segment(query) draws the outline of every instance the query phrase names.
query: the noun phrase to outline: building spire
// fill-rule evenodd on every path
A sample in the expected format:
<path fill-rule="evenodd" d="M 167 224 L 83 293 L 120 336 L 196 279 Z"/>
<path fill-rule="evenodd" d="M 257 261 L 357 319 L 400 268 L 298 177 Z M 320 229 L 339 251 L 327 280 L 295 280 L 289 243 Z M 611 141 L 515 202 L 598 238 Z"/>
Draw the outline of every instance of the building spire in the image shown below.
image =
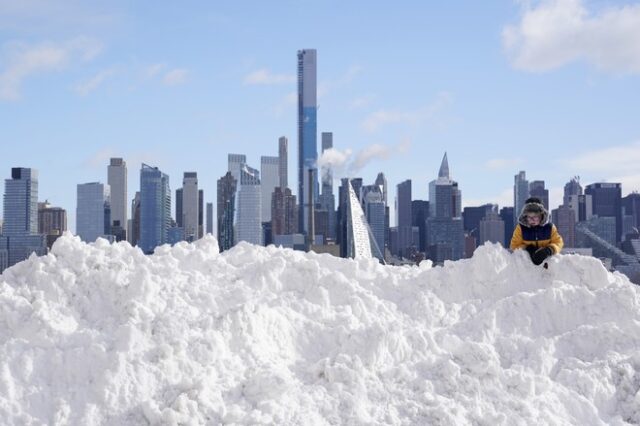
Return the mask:
<path fill-rule="evenodd" d="M 439 178 L 445 178 L 449 179 L 450 178 L 449 173 L 449 169 L 447 157 L 447 153 L 445 152 L 440 168 L 438 175 Z"/>

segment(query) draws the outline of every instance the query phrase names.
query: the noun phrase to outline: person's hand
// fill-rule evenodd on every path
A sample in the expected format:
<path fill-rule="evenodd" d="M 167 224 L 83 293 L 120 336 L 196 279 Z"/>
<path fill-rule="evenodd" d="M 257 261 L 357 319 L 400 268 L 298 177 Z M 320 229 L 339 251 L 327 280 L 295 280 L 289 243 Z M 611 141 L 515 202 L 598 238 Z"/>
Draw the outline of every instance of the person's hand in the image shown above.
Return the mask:
<path fill-rule="evenodd" d="M 533 263 L 536 265 L 539 265 L 543 263 L 545 259 L 552 255 L 553 254 L 553 250 L 549 247 L 544 247 L 538 249 L 531 255 Z"/>

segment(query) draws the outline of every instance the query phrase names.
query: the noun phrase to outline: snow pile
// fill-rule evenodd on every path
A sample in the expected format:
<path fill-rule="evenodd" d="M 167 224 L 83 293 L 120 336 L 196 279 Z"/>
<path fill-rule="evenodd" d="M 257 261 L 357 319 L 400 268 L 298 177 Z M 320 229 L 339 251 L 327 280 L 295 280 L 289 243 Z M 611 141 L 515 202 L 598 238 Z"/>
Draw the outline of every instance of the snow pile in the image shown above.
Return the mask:
<path fill-rule="evenodd" d="M 29 259 L 0 275 L 0 414 L 3 424 L 161 425 L 168 424 L 417 424 L 579 424 L 583 425 L 640 423 L 640 291 L 621 274 L 609 274 L 596 259 L 578 256 L 556 256 L 547 270 L 532 265 L 523 251 L 512 254 L 498 246 L 486 245 L 478 249 L 473 259 L 450 263 L 438 268 L 381 266 L 374 260 L 355 260 L 241 244 L 219 255 L 215 238 L 208 237 L 196 243 L 162 247 L 151 257 L 125 243 L 109 245 L 104 239 L 89 246 L 68 235 L 58 240 L 49 256 Z"/>

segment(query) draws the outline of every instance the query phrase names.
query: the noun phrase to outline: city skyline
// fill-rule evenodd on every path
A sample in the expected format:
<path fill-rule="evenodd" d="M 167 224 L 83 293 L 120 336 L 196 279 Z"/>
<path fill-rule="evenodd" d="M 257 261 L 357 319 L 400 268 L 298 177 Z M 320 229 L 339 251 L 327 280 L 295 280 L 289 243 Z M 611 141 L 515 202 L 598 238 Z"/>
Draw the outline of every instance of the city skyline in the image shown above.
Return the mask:
<path fill-rule="evenodd" d="M 334 17 L 333 7 L 294 2 L 268 6 L 257 4 L 249 11 L 234 5 L 220 5 L 214 12 L 202 3 L 189 9 L 160 4 L 154 14 L 141 13 L 140 7 L 117 2 L 101 6 L 79 4 L 0 7 L 0 31 L 3 36 L 0 67 L 0 113 L 6 120 L 0 168 L 6 177 L 12 167 L 29 167 L 40 171 L 40 199 L 67 209 L 69 228 L 75 229 L 75 189 L 78 184 L 97 181 L 107 184 L 106 167 L 111 157 L 124 158 L 130 171 L 127 190 L 129 203 L 136 193 L 137 172 L 143 162 L 157 167 L 172 178 L 171 191 L 177 189 L 184 171 L 196 171 L 207 202 L 215 202 L 216 181 L 226 172 L 226 153 L 245 153 L 251 166 L 260 164 L 260 156 L 277 156 L 280 136 L 289 139 L 289 187 L 297 194 L 296 52 L 305 49 L 316 49 L 318 94 L 317 141 L 322 132 L 331 132 L 336 153 L 333 188 L 335 193 L 341 177 L 360 177 L 370 183 L 383 171 L 390 184 L 389 204 L 394 203 L 396 184 L 411 178 L 414 199 L 428 199 L 428 187 L 445 151 L 449 155 L 452 177 L 461 184 L 463 207 L 492 202 L 504 206 L 512 205 L 513 176 L 524 169 L 529 181 L 546 180 L 552 209 L 561 203 L 563 185 L 577 174 L 583 184 L 605 181 L 622 183 L 622 194 L 640 189 L 637 167 L 640 151 L 635 113 L 640 105 L 638 98 L 637 27 L 621 27 L 617 40 L 603 24 L 605 18 L 638 20 L 639 8 L 631 2 L 552 1 L 525 5 L 521 1 L 489 6 L 469 3 L 463 15 L 456 5 L 415 5 L 402 9 L 345 5 L 343 14 Z M 566 46 L 557 16 L 571 16 L 574 46 Z M 531 35 L 542 26 L 550 36 L 549 47 Z M 191 22 L 190 31 L 180 31 L 173 19 Z M 352 21 L 358 17 L 360 32 L 353 37 Z M 335 23 L 329 32 L 323 23 L 330 19 Z"/>

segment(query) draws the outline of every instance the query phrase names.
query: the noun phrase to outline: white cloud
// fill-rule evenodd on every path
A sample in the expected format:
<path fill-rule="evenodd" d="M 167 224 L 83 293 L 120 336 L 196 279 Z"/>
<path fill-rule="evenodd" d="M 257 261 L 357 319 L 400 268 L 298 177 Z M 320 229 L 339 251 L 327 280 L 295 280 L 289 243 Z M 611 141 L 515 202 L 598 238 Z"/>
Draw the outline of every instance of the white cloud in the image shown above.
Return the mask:
<path fill-rule="evenodd" d="M 144 76 L 150 79 L 154 78 L 155 77 L 161 73 L 165 68 L 166 70 L 166 64 L 162 63 L 157 63 L 146 67 L 143 72 Z"/>
<path fill-rule="evenodd" d="M 369 106 L 374 101 L 375 97 L 374 95 L 366 95 L 364 96 L 358 97 L 352 100 L 349 105 L 349 109 L 353 110 L 365 108 Z"/>
<path fill-rule="evenodd" d="M 581 0 L 544 0 L 534 6 L 524 5 L 525 12 L 518 24 L 505 27 L 502 34 L 503 45 L 509 56 L 514 67 L 529 71 L 544 71 L 556 68 L 577 60 L 584 60 L 600 69 L 609 71 L 636 73 L 640 72 L 640 5 L 636 4 L 606 8 L 596 13 L 589 12 Z"/>
<path fill-rule="evenodd" d="M 166 73 L 163 78 L 163 83 L 170 86 L 179 85 L 185 83 L 188 73 L 186 69 L 181 68 L 179 69 L 174 69 Z"/>
<path fill-rule="evenodd" d="M 294 83 L 296 79 L 295 75 L 291 74 L 275 74 L 267 69 L 261 69 L 253 72 L 247 75 L 244 80 L 244 85 L 270 85 L 289 84 Z"/>
<path fill-rule="evenodd" d="M 606 176 L 634 174 L 637 173 L 640 167 L 640 140 L 631 144 L 614 146 L 582 153 L 572 158 L 565 160 L 568 169 L 578 171 L 582 173 L 586 172 Z"/>
<path fill-rule="evenodd" d="M 593 179 L 600 181 L 621 182 L 624 194 L 636 190 L 640 190 L 640 140 L 629 144 L 614 146 L 586 152 L 574 157 L 561 162 L 562 166 L 573 172 L 585 176 L 589 176 Z"/>
<path fill-rule="evenodd" d="M 493 171 L 502 170 L 509 168 L 514 168 L 521 164 L 522 164 L 523 160 L 519 158 L 494 158 L 496 159 L 491 159 L 485 162 L 484 166 L 488 169 Z"/>
<path fill-rule="evenodd" d="M 101 71 L 93 77 L 85 81 L 78 83 L 74 88 L 77 93 L 82 96 L 85 96 L 97 88 L 108 78 L 115 74 L 115 69 L 112 68 Z"/>
<path fill-rule="evenodd" d="M 364 130 L 368 132 L 376 132 L 380 127 L 391 124 L 419 125 L 431 121 L 443 110 L 452 103 L 452 96 L 446 92 L 441 92 L 432 103 L 419 109 L 410 111 L 392 110 L 379 110 L 371 114 L 363 121 L 361 125 Z"/>
<path fill-rule="evenodd" d="M 29 45 L 22 43 L 9 43 L 4 46 L 8 53 L 5 67 L 0 74 L 0 100 L 15 100 L 20 99 L 20 90 L 25 79 L 36 74 L 64 70 L 72 64 L 79 61 L 89 61 L 100 53 L 102 46 L 97 41 L 86 38 L 77 38 L 64 43 L 43 43 L 36 45 Z"/>

